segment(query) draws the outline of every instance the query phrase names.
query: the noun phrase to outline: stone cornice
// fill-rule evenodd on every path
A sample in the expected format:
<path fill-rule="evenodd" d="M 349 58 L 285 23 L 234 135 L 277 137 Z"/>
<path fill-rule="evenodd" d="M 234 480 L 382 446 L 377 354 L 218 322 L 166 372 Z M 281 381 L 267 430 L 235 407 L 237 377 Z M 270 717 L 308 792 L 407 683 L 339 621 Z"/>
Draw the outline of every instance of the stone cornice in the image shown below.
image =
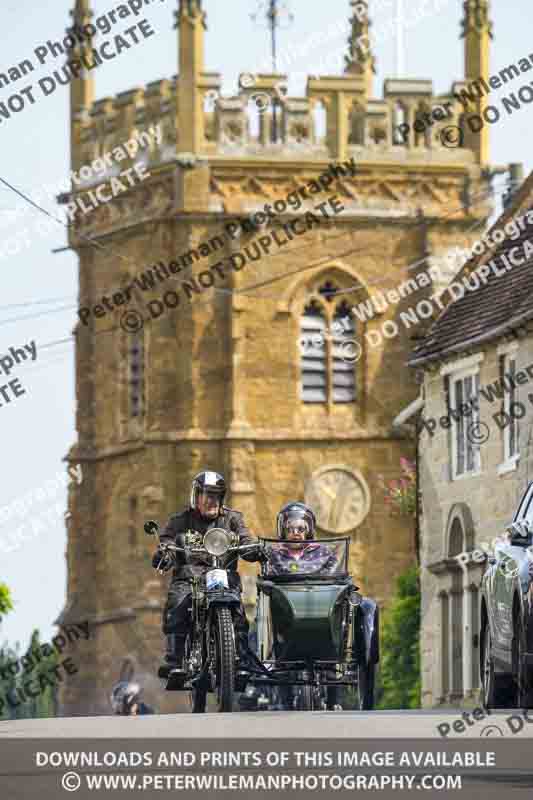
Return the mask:
<path fill-rule="evenodd" d="M 255 443 L 271 442 L 302 443 L 313 441 L 318 442 L 338 442 L 346 441 L 366 443 L 406 439 L 406 436 L 397 436 L 387 430 L 374 434 L 357 433 L 341 431 L 331 429 L 319 431 L 315 428 L 292 431 L 257 429 L 252 428 L 252 432 L 245 436 L 244 430 L 240 430 L 233 436 L 222 430 L 178 430 L 165 433 L 154 433 L 146 435 L 143 441 L 97 449 L 90 453 L 84 452 L 80 445 L 75 445 L 64 459 L 68 462 L 79 463 L 99 461 L 111 457 L 117 457 L 140 451 L 148 445 L 189 443 L 247 441 Z"/>

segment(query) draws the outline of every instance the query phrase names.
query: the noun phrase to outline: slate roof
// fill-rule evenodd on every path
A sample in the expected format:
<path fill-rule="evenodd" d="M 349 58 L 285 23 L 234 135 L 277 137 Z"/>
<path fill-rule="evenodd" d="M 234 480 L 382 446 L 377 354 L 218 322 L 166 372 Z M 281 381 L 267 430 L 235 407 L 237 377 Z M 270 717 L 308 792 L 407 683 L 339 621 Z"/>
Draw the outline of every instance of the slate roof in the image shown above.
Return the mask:
<path fill-rule="evenodd" d="M 416 346 L 409 361 L 409 366 L 416 366 L 436 360 L 454 352 L 469 349 L 491 338 L 495 338 L 533 316 L 533 256 L 522 264 L 514 266 L 502 275 L 496 275 L 491 271 L 486 283 L 474 291 L 465 290 L 464 296 L 454 302 L 449 303 L 427 332 L 421 343 Z M 525 256 L 521 244 L 528 238 L 533 245 L 533 224 L 528 224 L 526 219 L 525 228 L 517 240 L 505 239 L 494 251 L 471 258 L 454 278 L 454 282 L 460 283 L 483 263 L 494 262 L 500 272 L 506 269 L 500 255 L 507 255 L 512 248 L 519 247 L 516 259 L 520 260 Z M 492 230 L 501 229 L 514 217 L 527 214 L 533 207 L 533 171 L 522 186 L 513 200 L 493 226 Z"/>

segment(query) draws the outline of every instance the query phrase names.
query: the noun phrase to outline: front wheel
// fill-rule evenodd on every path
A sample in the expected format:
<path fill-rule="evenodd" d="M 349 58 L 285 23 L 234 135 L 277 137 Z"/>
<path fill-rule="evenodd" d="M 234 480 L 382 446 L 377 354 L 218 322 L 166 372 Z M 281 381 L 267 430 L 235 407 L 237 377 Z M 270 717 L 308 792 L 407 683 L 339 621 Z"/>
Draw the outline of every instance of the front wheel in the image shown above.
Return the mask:
<path fill-rule="evenodd" d="M 299 687 L 299 695 L 298 702 L 299 710 L 304 711 L 312 711 L 314 708 L 314 694 L 313 687 L 309 685 L 304 685 Z"/>
<path fill-rule="evenodd" d="M 523 662 L 523 654 L 525 650 L 524 641 L 524 631 L 522 618 L 520 614 L 515 622 L 513 642 L 513 671 L 514 693 L 514 707 L 526 710 L 533 707 L 533 691 L 531 683 L 531 679 L 527 665 Z"/>
<path fill-rule="evenodd" d="M 509 707 L 511 699 L 507 680 L 505 676 L 499 675 L 495 672 L 492 650 L 492 640 L 490 631 L 490 627 L 486 619 L 482 631 L 481 673 L 482 705 L 487 709 Z"/>
<path fill-rule="evenodd" d="M 236 658 L 234 629 L 232 616 L 229 608 L 217 607 L 214 613 L 211 635 L 211 672 L 213 687 L 216 693 L 218 712 L 232 712 L 234 703 L 235 669 L 235 662 Z"/>

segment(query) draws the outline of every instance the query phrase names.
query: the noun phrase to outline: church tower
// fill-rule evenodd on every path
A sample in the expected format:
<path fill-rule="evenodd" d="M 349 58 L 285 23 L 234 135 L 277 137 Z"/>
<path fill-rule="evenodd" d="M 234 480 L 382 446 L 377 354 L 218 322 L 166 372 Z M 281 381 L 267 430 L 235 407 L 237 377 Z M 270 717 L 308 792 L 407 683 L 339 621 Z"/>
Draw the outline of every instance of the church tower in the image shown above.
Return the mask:
<path fill-rule="evenodd" d="M 414 444 L 391 423 L 419 391 L 405 365 L 416 325 L 408 328 L 399 317 L 436 290 L 422 281 L 416 295 L 397 291 L 426 269 L 426 259 L 473 241 L 472 227 L 489 216 L 488 179 L 481 169 L 477 146 L 450 149 L 440 135 L 446 125 L 458 125 L 463 108 L 453 92 L 435 96 L 430 79 L 385 80 L 383 97 L 374 97 L 369 3 L 353 2 L 352 27 L 344 74 L 309 77 L 305 97 L 280 96 L 285 75 L 250 75 L 246 63 L 233 96 L 220 95 L 221 75 L 204 71 L 204 37 L 209 18 L 209 0 L 180 0 L 176 14 L 180 74 L 94 101 L 90 70 L 72 82 L 71 132 L 72 164 L 79 168 L 135 139 L 144 145 L 98 178 L 73 185 L 68 202 L 95 192 L 128 168 L 143 165 L 149 177 L 76 219 L 68 234 L 79 259 L 79 306 L 89 310 L 76 326 L 77 438 L 66 459 L 83 467 L 83 483 L 69 488 L 67 601 L 60 622 L 90 621 L 92 637 L 79 655 L 79 671 L 61 692 L 62 714 L 109 712 L 109 689 L 120 676 L 133 676 L 144 684 L 147 700 L 161 710 L 176 708 L 176 696 L 164 697 L 154 676 L 164 645 L 159 623 L 168 583 L 150 568 L 154 544 L 143 534 L 143 522 L 151 517 L 161 522 L 188 502 L 191 477 L 205 467 L 224 473 L 229 485 L 228 504 L 242 511 L 253 533 L 273 536 L 276 513 L 287 500 L 305 499 L 316 509 L 321 538 L 344 535 L 351 538 L 351 570 L 357 585 L 384 605 L 391 596 L 398 576 L 416 559 L 412 526 L 385 509 L 380 479 L 398 476 L 400 456 L 414 457 Z M 450 116 L 423 129 L 423 114 L 447 103 Z M 76 0 L 74 18 L 86 24 L 91 14 L 88 0 Z M 243 566 L 246 587 L 253 585 L 254 567 Z"/>

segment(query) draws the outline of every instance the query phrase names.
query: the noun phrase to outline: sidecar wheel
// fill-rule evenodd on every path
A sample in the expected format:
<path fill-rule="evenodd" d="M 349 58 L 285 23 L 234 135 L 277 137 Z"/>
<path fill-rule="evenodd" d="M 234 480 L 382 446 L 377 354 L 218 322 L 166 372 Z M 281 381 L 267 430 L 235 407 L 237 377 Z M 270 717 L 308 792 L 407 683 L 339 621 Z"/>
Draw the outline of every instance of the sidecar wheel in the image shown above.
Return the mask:
<path fill-rule="evenodd" d="M 358 698 L 358 706 L 359 710 L 372 710 L 374 707 L 375 663 L 370 663 L 367 665 L 359 665 L 358 670 L 358 684 L 357 688 Z"/>

